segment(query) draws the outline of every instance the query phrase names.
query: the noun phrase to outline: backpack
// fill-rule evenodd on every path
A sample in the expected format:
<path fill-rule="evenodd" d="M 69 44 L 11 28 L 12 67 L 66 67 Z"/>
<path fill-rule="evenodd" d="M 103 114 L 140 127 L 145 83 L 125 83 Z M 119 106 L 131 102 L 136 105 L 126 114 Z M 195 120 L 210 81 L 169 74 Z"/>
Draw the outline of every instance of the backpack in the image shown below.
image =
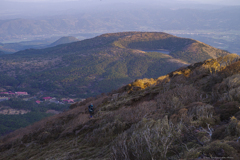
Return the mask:
<path fill-rule="evenodd" d="M 89 112 L 93 112 L 94 111 L 93 106 L 94 105 L 89 105 L 88 108 Z"/>

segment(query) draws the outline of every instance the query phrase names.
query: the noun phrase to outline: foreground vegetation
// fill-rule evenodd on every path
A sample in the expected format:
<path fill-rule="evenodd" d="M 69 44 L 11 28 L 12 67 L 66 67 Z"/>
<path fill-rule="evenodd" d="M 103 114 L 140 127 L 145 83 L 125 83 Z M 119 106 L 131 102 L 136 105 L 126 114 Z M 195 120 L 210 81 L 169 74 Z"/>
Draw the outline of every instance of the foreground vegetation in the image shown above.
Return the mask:
<path fill-rule="evenodd" d="M 228 157 L 232 159 L 238 159 L 240 155 L 240 147 L 239 143 L 240 129 L 239 91 L 240 83 L 240 57 L 236 55 L 232 54 L 227 56 L 196 63 L 182 68 L 156 79 L 140 79 L 106 95 L 102 94 L 94 98 L 89 98 L 82 102 L 76 103 L 70 106 L 71 110 L 62 113 L 51 117 L 20 130 L 18 130 L 2 138 L 0 142 L 1 159 L 44 159 L 134 159 L 193 159 L 217 157 Z M 87 107 L 90 103 L 94 104 L 96 113 L 91 120 L 87 112 Z"/>

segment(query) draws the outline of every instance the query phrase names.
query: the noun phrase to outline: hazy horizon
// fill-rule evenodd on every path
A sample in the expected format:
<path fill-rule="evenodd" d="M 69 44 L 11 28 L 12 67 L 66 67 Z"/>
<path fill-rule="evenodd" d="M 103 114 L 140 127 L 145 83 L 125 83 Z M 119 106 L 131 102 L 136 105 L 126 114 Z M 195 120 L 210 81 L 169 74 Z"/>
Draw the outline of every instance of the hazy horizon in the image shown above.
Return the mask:
<path fill-rule="evenodd" d="M 236 0 L 230 0 L 227 2 L 223 0 L 147 0 L 149 1 L 143 0 L 113 0 L 115 1 L 109 0 L 0 0 L 0 19 L 26 18 L 32 18 L 44 16 L 51 16 L 67 14 L 72 14 L 82 12 L 91 12 L 97 9 L 102 11 L 112 9 L 116 9 L 121 6 L 122 8 L 130 6 L 135 7 L 163 7 L 171 9 L 188 8 L 211 9 L 215 9 L 223 7 L 230 6 L 240 5 L 240 1 Z"/>

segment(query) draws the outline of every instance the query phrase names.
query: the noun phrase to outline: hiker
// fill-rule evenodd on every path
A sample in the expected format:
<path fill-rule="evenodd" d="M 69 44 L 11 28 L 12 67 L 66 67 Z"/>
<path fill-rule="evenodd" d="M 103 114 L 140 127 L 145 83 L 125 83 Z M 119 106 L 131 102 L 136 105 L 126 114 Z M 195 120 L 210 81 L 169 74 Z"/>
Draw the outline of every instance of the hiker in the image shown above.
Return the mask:
<path fill-rule="evenodd" d="M 91 119 L 94 113 L 94 111 L 92 103 L 90 103 L 92 104 L 88 106 L 89 113 L 90 115 L 90 117 Z"/>

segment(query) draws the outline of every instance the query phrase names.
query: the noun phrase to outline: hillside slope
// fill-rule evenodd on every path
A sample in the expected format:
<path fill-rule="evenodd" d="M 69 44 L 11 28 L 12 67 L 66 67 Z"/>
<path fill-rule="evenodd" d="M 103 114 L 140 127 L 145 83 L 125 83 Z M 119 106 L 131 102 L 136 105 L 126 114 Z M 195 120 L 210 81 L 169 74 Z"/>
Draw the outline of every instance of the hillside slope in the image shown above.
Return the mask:
<path fill-rule="evenodd" d="M 187 64 L 210 58 L 214 58 L 229 54 L 228 52 L 214 48 L 203 43 L 191 39 L 181 38 L 164 33 L 158 32 L 124 32 L 120 33 L 105 34 L 94 38 L 68 44 L 59 45 L 55 47 L 40 50 L 32 49 L 21 51 L 14 54 L 0 57 L 0 72 L 4 79 L 0 79 L 0 87 L 9 90 L 23 90 L 35 95 L 43 92 L 46 94 L 56 96 L 63 96 L 72 95 L 72 97 L 79 97 L 83 98 L 107 92 L 126 84 L 138 78 L 154 78 L 168 73 L 178 68 Z M 164 49 L 170 52 L 169 54 L 159 53 L 159 49 Z"/>
<path fill-rule="evenodd" d="M 215 59 L 210 59 L 187 66 L 155 79 L 139 79 L 113 92 L 106 95 L 102 94 L 94 98 L 89 98 L 82 102 L 77 103 L 71 106 L 71 110 L 38 122 L 33 125 L 23 129 L 18 130 L 2 138 L 0 142 L 1 159 L 48 159 L 140 159 L 194 159 L 216 157 L 229 157 L 233 159 L 238 159 L 240 155 L 240 147 L 239 142 L 240 128 L 240 96 L 239 90 L 240 84 L 240 56 L 233 54 Z M 87 110 L 87 106 L 92 102 L 95 107 L 95 113 L 94 117 L 90 119 Z"/>

